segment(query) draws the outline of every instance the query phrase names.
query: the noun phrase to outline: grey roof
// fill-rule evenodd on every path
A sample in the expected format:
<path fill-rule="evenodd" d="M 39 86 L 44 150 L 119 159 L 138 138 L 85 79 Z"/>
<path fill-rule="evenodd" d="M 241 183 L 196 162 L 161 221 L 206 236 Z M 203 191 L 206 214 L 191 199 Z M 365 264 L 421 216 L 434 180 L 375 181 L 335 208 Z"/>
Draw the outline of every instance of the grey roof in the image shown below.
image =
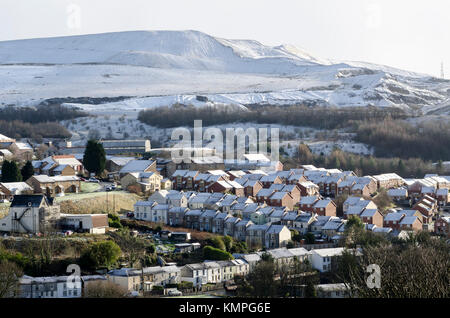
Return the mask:
<path fill-rule="evenodd" d="M 363 217 L 372 217 L 379 211 L 376 209 L 367 209 L 363 211 L 360 216 Z"/>
<path fill-rule="evenodd" d="M 202 218 L 212 218 L 216 216 L 219 212 L 214 210 L 205 210 L 201 215 Z"/>
<path fill-rule="evenodd" d="M 297 217 L 295 221 L 299 222 L 303 222 L 304 223 L 305 221 L 307 224 L 312 217 L 312 214 L 306 213 L 300 213 Z"/>
<path fill-rule="evenodd" d="M 300 204 L 312 204 L 318 200 L 318 197 L 316 196 L 302 196 L 300 200 Z"/>
<path fill-rule="evenodd" d="M 308 255 L 309 253 L 309 251 L 304 248 L 292 248 L 288 250 L 290 251 L 289 252 L 295 256 L 301 256 Z"/>
<path fill-rule="evenodd" d="M 226 219 L 225 222 L 226 223 L 236 223 L 240 221 L 241 219 L 237 217 L 230 217 Z"/>
<path fill-rule="evenodd" d="M 342 226 L 340 225 L 344 224 L 342 220 L 329 220 L 322 228 L 322 230 L 337 230 Z"/>
<path fill-rule="evenodd" d="M 184 213 L 188 211 L 188 208 L 184 207 L 173 207 L 169 209 L 169 212 L 174 213 Z"/>
<path fill-rule="evenodd" d="M 141 172 L 145 170 L 152 165 L 156 161 L 146 160 L 132 160 L 134 161 L 129 161 L 120 171 L 120 173 L 139 172 Z"/>
<path fill-rule="evenodd" d="M 274 209 L 274 208 L 270 206 L 265 206 L 267 207 L 262 207 L 259 209 L 257 210 L 260 212 L 266 215 L 268 215 L 272 213 Z"/>
<path fill-rule="evenodd" d="M 248 220 L 241 220 L 234 226 L 239 227 L 246 226 L 250 226 L 254 224 L 252 221 Z"/>
<path fill-rule="evenodd" d="M 256 211 L 260 207 L 258 203 L 251 203 L 247 205 L 243 210 L 244 213 L 248 212 L 252 212 Z"/>
<path fill-rule="evenodd" d="M 294 256 L 287 248 L 279 248 L 275 249 L 272 249 L 267 251 L 266 253 L 269 253 L 274 259 L 285 258 L 290 258 Z"/>
<path fill-rule="evenodd" d="M 392 228 L 386 227 L 377 227 L 373 229 L 373 232 L 376 233 L 388 233 L 392 232 Z"/>
<path fill-rule="evenodd" d="M 277 178 L 279 176 L 275 175 L 266 175 L 268 176 L 264 176 L 259 180 L 262 182 L 274 182 Z"/>
<path fill-rule="evenodd" d="M 188 216 L 198 216 L 202 215 L 204 211 L 200 210 L 190 210 L 186 212 L 185 215 Z"/>
<path fill-rule="evenodd" d="M 45 199 L 45 195 L 15 195 L 12 202 L 10 207 L 39 207 Z"/>
<path fill-rule="evenodd" d="M 398 221 L 405 215 L 402 213 L 397 212 L 395 213 L 389 213 L 384 217 L 384 221 Z"/>
<path fill-rule="evenodd" d="M 282 184 L 272 184 L 269 188 L 269 189 L 277 191 L 281 191 L 284 187 L 286 185 Z"/>
<path fill-rule="evenodd" d="M 271 218 L 281 218 L 286 212 L 283 210 L 274 210 L 270 215 Z"/>
<path fill-rule="evenodd" d="M 216 220 L 221 219 L 225 219 L 230 216 L 231 216 L 230 214 L 223 212 L 225 213 L 218 213 L 215 217 Z"/>
<path fill-rule="evenodd" d="M 296 212 L 289 212 L 283 216 L 282 219 L 282 220 L 289 221 L 293 221 L 297 219 L 298 215 L 298 213 Z"/>
<path fill-rule="evenodd" d="M 249 263 L 252 262 L 257 262 L 261 260 L 261 256 L 259 254 L 255 253 L 253 254 L 245 254 L 240 256 L 240 258 L 244 259 L 245 261 Z"/>
<path fill-rule="evenodd" d="M 274 192 L 274 190 L 268 189 L 264 189 L 266 188 L 262 189 L 255 195 L 258 197 L 270 197 Z"/>
<path fill-rule="evenodd" d="M 112 156 L 107 156 L 107 160 L 108 160 L 119 166 L 124 166 L 129 162 L 136 159 L 133 157 L 122 157 L 116 156 L 118 157 Z"/>
<path fill-rule="evenodd" d="M 244 211 L 247 207 L 247 204 L 245 203 L 235 203 L 235 204 L 231 206 L 231 210 L 236 211 L 236 210 L 240 211 Z"/>
<path fill-rule="evenodd" d="M 416 220 L 417 218 L 418 220 L 417 216 L 406 216 L 400 221 L 400 225 L 405 225 L 403 224 L 408 225 L 413 224 Z"/>
<path fill-rule="evenodd" d="M 290 194 L 287 192 L 276 192 L 269 198 L 272 200 L 280 200 L 284 198 L 286 196 Z"/>
<path fill-rule="evenodd" d="M 269 226 L 268 224 L 256 225 L 258 224 L 253 224 L 248 227 L 248 230 L 259 230 L 268 231 L 266 230 L 270 227 Z"/>
<path fill-rule="evenodd" d="M 350 215 L 360 215 L 363 211 L 365 208 L 361 206 L 350 206 L 346 212 L 345 213 L 345 214 Z"/>
<path fill-rule="evenodd" d="M 312 224 L 316 226 L 322 226 L 326 224 L 330 219 L 333 219 L 333 217 L 329 216 L 322 216 L 318 215 L 316 218 L 316 219 Z"/>
<path fill-rule="evenodd" d="M 333 201 L 330 199 L 323 199 L 318 201 L 314 204 L 314 208 L 325 208 Z"/>
<path fill-rule="evenodd" d="M 284 228 L 288 228 L 286 226 L 282 225 L 272 225 L 274 224 L 270 225 L 269 229 L 267 229 L 266 234 L 274 233 L 278 233 L 282 231 Z"/>

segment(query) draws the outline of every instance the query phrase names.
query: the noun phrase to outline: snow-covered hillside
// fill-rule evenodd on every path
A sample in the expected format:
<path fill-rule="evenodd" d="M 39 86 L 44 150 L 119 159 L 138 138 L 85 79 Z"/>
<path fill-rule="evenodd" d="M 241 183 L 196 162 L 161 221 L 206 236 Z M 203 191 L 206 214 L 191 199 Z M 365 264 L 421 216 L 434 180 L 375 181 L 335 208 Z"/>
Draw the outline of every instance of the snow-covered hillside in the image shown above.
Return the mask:
<path fill-rule="evenodd" d="M 315 57 L 302 50 L 289 45 L 271 47 L 252 40 L 231 40 L 216 38 L 197 31 L 135 31 L 77 36 L 0 42 L 0 105 L 33 105 L 50 98 L 81 97 L 107 97 L 128 96 L 130 100 L 95 106 L 107 109 L 142 108 L 173 104 L 179 102 L 203 105 L 196 100 L 196 95 L 207 95 L 210 104 L 232 104 L 237 105 L 274 103 L 279 104 L 307 103 L 313 105 L 399 107 L 408 110 L 438 113 L 442 108 L 446 113 L 450 105 L 450 82 L 389 67 L 360 62 L 333 62 Z"/>

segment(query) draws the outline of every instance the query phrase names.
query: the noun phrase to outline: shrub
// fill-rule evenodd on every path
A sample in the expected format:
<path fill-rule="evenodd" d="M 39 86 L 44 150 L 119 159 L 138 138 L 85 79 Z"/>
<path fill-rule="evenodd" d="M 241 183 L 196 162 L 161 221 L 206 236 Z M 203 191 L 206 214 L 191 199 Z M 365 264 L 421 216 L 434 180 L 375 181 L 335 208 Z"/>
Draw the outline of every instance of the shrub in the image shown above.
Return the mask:
<path fill-rule="evenodd" d="M 119 246 L 115 242 L 111 241 L 103 241 L 91 244 L 83 254 L 82 259 L 83 263 L 88 266 L 92 268 L 108 268 L 115 264 L 119 258 L 122 252 Z"/>
<path fill-rule="evenodd" d="M 119 216 L 114 214 L 109 213 L 108 216 L 108 224 L 110 227 L 119 228 L 123 228 L 123 225 L 121 224 Z"/>
<path fill-rule="evenodd" d="M 205 246 L 203 249 L 203 254 L 205 259 L 210 260 L 231 260 L 235 258 L 230 254 L 230 253 L 217 248 L 215 248 L 211 246 Z"/>
<path fill-rule="evenodd" d="M 215 237 L 214 237 L 209 240 L 209 244 L 216 248 L 221 250 L 223 251 L 227 251 L 226 246 L 222 237 L 217 236 Z"/>

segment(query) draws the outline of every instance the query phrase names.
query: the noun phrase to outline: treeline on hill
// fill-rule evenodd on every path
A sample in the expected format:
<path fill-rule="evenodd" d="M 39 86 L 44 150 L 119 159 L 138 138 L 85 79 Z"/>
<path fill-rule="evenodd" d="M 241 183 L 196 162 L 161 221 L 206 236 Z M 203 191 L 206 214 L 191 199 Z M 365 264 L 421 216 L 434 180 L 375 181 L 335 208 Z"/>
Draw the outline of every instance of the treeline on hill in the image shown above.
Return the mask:
<path fill-rule="evenodd" d="M 450 144 L 450 124 L 439 120 L 420 123 L 413 125 L 405 121 L 408 115 L 398 109 L 385 109 L 373 107 L 347 107 L 343 108 L 327 107 L 311 107 L 299 105 L 289 106 L 251 106 L 247 112 L 229 108 L 205 107 L 201 108 L 183 105 L 173 105 L 175 106 L 144 110 L 140 112 L 138 118 L 141 122 L 154 126 L 165 128 L 184 126 L 193 126 L 194 120 L 199 119 L 203 121 L 203 126 L 250 122 L 261 124 L 275 124 L 308 127 L 319 129 L 338 129 L 347 128 L 355 134 L 355 140 L 375 147 L 375 157 L 393 158 L 397 157 L 404 159 L 417 158 L 436 161 L 450 159 L 450 147 L 443 146 Z"/>
<path fill-rule="evenodd" d="M 32 138 L 38 140 L 41 138 L 67 138 L 71 137 L 70 132 L 57 122 L 59 121 L 88 116 L 88 114 L 76 109 L 64 107 L 60 105 L 47 105 L 45 106 L 39 106 L 34 108 L 30 107 L 18 107 L 10 106 L 0 109 L 0 133 L 16 139 L 23 138 Z"/>
<path fill-rule="evenodd" d="M 396 157 L 407 158 L 414 157 L 421 158 L 425 160 L 448 160 L 450 157 L 450 123 L 436 120 L 418 123 L 416 127 L 404 121 L 395 120 L 386 118 L 382 121 L 369 121 L 367 120 L 355 123 L 356 129 L 356 141 L 368 144 L 375 147 L 375 155 L 379 157 Z"/>
<path fill-rule="evenodd" d="M 0 120 L 0 133 L 9 137 L 17 139 L 24 138 L 31 138 L 37 140 L 41 138 L 71 138 L 71 133 L 67 129 L 60 124 L 56 122 L 40 123 L 33 124 L 17 120 L 11 121 Z"/>
<path fill-rule="evenodd" d="M 11 121 L 16 120 L 28 123 L 33 123 L 54 122 L 73 119 L 81 117 L 85 117 L 89 115 L 88 114 L 77 109 L 65 107 L 58 104 L 50 105 L 34 107 L 18 107 L 10 106 L 0 109 L 0 120 Z"/>
<path fill-rule="evenodd" d="M 369 175 L 373 175 L 385 173 L 396 173 L 405 178 L 416 177 L 421 177 L 428 173 L 435 173 L 442 174 L 444 171 L 442 161 L 439 161 L 438 164 L 433 166 L 431 162 L 417 158 L 403 159 L 397 157 L 393 158 L 382 158 L 362 156 L 344 152 L 339 149 L 335 149 L 330 155 L 313 154 L 306 144 L 300 144 L 294 157 L 283 158 L 283 163 L 286 169 L 295 168 L 300 164 L 311 164 L 316 166 L 341 169 L 345 171 L 354 171 L 358 176 Z"/>
<path fill-rule="evenodd" d="M 138 119 L 142 122 L 152 126 L 163 128 L 170 128 L 182 126 L 193 126 L 194 120 L 202 120 L 204 126 L 227 124 L 228 123 L 237 123 L 252 122 L 260 124 L 274 124 L 300 126 L 304 126 L 325 129 L 343 128 L 348 126 L 350 122 L 354 121 L 371 120 L 383 120 L 387 118 L 402 119 L 407 117 L 401 110 L 395 109 L 384 109 L 372 107 L 357 107 L 345 108 L 323 107 L 310 107 L 301 105 L 285 106 L 250 106 L 248 111 L 239 110 L 229 107 L 202 107 L 202 108 L 178 104 L 171 107 L 162 107 L 144 110 L 139 113 Z"/>

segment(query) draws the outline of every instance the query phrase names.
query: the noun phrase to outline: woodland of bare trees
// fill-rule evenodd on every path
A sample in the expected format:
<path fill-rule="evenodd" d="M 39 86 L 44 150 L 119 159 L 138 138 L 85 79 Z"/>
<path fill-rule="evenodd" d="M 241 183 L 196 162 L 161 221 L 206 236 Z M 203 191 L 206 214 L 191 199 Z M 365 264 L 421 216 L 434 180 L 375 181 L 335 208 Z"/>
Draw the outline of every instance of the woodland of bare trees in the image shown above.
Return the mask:
<path fill-rule="evenodd" d="M 71 137 L 70 132 L 57 122 L 64 120 L 68 120 L 88 116 L 88 114 L 76 109 L 54 104 L 56 105 L 50 105 L 34 107 L 19 107 L 9 106 L 0 109 L 0 133 L 13 138 L 32 138 L 38 140 L 41 138 L 67 138 Z"/>
<path fill-rule="evenodd" d="M 18 294 L 19 284 L 19 279 L 22 275 L 22 271 L 15 263 L 5 260 L 0 260 L 0 298 L 7 298 L 14 297 Z"/>
<path fill-rule="evenodd" d="M 330 130 L 337 129 L 343 129 L 355 134 L 355 140 L 374 147 L 376 157 L 389 159 L 398 158 L 405 160 L 415 160 L 415 158 L 422 160 L 444 161 L 450 159 L 450 147 L 444 147 L 450 143 L 450 124 L 439 120 L 426 121 L 413 125 L 404 120 L 409 117 L 402 111 L 397 109 L 382 109 L 374 107 L 346 107 L 342 108 L 328 107 L 310 107 L 301 105 L 287 106 L 275 106 L 271 105 L 263 106 L 249 106 L 247 111 L 232 108 L 202 107 L 202 108 L 184 105 L 175 105 L 171 107 L 144 110 L 139 113 L 138 119 L 142 122 L 156 127 L 165 128 L 184 126 L 192 126 L 195 120 L 202 120 L 204 126 L 218 125 L 230 123 L 244 123 L 251 122 L 259 124 L 279 124 Z M 382 162 L 378 164 L 385 164 L 390 162 Z"/>
<path fill-rule="evenodd" d="M 450 154 L 450 123 L 437 120 L 419 123 L 415 126 L 403 121 L 387 118 L 381 121 L 367 120 L 355 123 L 356 129 L 356 141 L 365 143 L 374 146 L 376 156 L 381 157 L 420 158 L 426 160 L 449 160 Z"/>
<path fill-rule="evenodd" d="M 393 244 L 377 246 L 371 246 L 363 249 L 363 255 L 358 257 L 350 253 L 346 253 L 341 259 L 338 277 L 342 279 L 350 289 L 354 297 L 371 298 L 450 298 L 450 258 L 448 246 L 437 241 L 425 245 L 421 244 L 417 245 L 409 244 L 405 247 Z M 371 263 L 380 266 L 380 288 L 370 288 L 367 282 L 369 274 L 365 271 Z"/>
<path fill-rule="evenodd" d="M 67 129 L 60 124 L 56 122 L 34 123 L 29 123 L 17 120 L 10 121 L 4 120 L 0 116 L 0 133 L 9 137 L 17 139 L 24 138 L 29 138 L 37 140 L 41 138 L 71 138 L 71 133 Z"/>
<path fill-rule="evenodd" d="M 434 236 L 427 232 L 410 233 L 406 239 L 390 238 L 378 233 L 365 230 L 364 225 L 359 218 L 353 217 L 348 221 L 341 244 L 348 248 L 338 260 L 332 264 L 331 278 L 337 282 L 343 282 L 350 289 L 352 297 L 371 298 L 448 298 L 450 294 L 450 246 L 443 238 Z M 368 266 L 373 264 L 380 267 L 380 288 L 373 288 L 367 282 L 369 278 Z M 359 249 L 359 253 L 354 253 L 355 249 Z"/>
<path fill-rule="evenodd" d="M 85 287 L 83 297 L 86 298 L 122 298 L 126 296 L 127 290 L 119 285 L 112 282 L 106 281 L 96 281 L 94 282 L 88 282 Z"/>
<path fill-rule="evenodd" d="M 16 120 L 28 123 L 59 122 L 57 121 L 68 120 L 88 116 L 88 114 L 79 110 L 72 108 L 66 107 L 59 105 L 45 105 L 47 106 L 29 107 L 17 107 L 11 106 L 5 107 L 0 109 L 0 119 L 7 121 L 12 121 Z"/>
<path fill-rule="evenodd" d="M 285 125 L 302 126 L 326 129 L 345 128 L 350 125 L 351 121 L 372 120 L 383 120 L 386 118 L 393 118 L 398 119 L 407 117 L 401 110 L 384 109 L 372 107 L 335 108 L 331 107 L 309 107 L 300 105 L 288 106 L 260 106 L 249 106 L 249 111 L 237 110 L 234 108 L 198 107 L 183 105 L 175 105 L 171 107 L 160 107 L 156 109 L 150 109 L 141 111 L 138 118 L 142 122 L 154 126 L 165 128 L 184 126 L 192 126 L 195 119 L 201 119 L 204 126 L 217 125 L 229 123 L 239 123 L 252 122 L 262 124 L 278 124 Z"/>
<path fill-rule="evenodd" d="M 268 254 L 263 254 L 262 258 L 255 266 L 246 277 L 236 277 L 235 280 L 238 287 L 237 293 L 239 297 L 255 297 L 259 298 L 280 297 L 315 297 L 315 292 L 314 285 L 319 284 L 319 277 L 317 273 L 313 271 L 309 262 L 302 262 L 295 260 L 291 264 L 277 265 L 272 257 Z"/>

